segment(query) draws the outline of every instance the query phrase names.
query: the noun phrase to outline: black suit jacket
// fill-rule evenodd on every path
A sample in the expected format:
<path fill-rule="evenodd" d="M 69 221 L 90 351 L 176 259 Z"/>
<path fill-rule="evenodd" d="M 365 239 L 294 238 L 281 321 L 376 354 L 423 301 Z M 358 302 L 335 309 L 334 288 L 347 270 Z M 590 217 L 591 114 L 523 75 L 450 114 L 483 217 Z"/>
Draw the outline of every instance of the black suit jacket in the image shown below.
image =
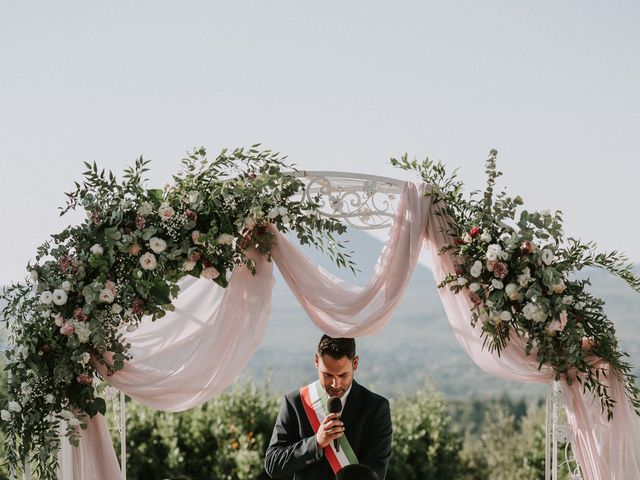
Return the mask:
<path fill-rule="evenodd" d="M 265 470 L 273 479 L 293 475 L 295 480 L 330 480 L 336 478 L 322 450 L 318 448 L 314 432 L 304 410 L 299 390 L 284 396 L 265 459 Z M 345 434 L 359 461 L 375 470 L 381 480 L 385 478 L 391 451 L 392 430 L 389 403 L 385 398 L 370 391 L 353 381 L 351 390 L 347 398 L 341 417 L 345 427 Z"/>

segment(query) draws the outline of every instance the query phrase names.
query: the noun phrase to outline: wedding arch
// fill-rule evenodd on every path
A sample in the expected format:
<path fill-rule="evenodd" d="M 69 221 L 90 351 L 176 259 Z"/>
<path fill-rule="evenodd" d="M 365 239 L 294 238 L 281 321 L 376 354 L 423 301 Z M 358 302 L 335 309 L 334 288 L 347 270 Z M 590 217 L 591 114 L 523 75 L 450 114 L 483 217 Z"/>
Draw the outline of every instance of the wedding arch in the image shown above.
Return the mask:
<path fill-rule="evenodd" d="M 636 388 L 616 341 L 607 335 L 608 324 L 597 301 L 584 292 L 585 283 L 568 279 L 560 266 L 562 254 L 570 255 L 574 266 L 597 265 L 618 274 L 635 288 L 640 286 L 620 257 L 591 255 L 591 246 L 575 242 L 562 251 L 559 213 L 522 214 L 517 228 L 507 225 L 522 200 L 492 195 L 496 176 L 494 151 L 487 162 L 489 185 L 481 201 L 462 201 L 459 184 L 446 175 L 442 164 L 393 161 L 398 167 L 417 170 L 425 181 L 419 184 L 374 176 L 333 172 L 289 172 L 279 155 L 254 148 L 223 153 L 209 163 L 201 149 L 184 160 L 184 169 L 164 191 L 144 189 L 142 178 L 147 163 L 140 160 L 126 172 L 124 184 L 89 164 L 85 182 L 69 195 L 67 209 L 82 205 L 90 215 L 83 226 L 68 229 L 40 248 L 30 283 L 13 285 L 2 294 L 10 301 L 4 312 L 11 326 L 9 361 L 11 401 L 2 416 L 9 426 L 11 463 L 35 460 L 42 478 L 52 478 L 58 471 L 58 433 L 62 420 L 67 425 L 59 462 L 64 478 L 124 478 L 125 461 L 120 468 L 104 419 L 105 402 L 95 390 L 93 372 L 128 396 L 155 409 L 182 411 L 212 399 L 232 383 L 259 346 L 269 318 L 274 263 L 315 326 L 335 337 L 375 335 L 389 321 L 407 286 L 423 245 L 430 250 L 441 299 L 457 340 L 478 366 L 493 375 L 514 380 L 549 384 L 546 478 L 557 477 L 558 405 L 566 409 L 569 442 L 585 479 L 640 478 L 640 421 Z M 342 231 L 346 225 L 357 228 L 389 228 L 389 234 L 370 282 L 364 287 L 353 286 L 311 263 L 282 232 L 292 229 L 301 241 L 324 248 L 339 266 L 354 266 L 333 235 Z M 480 212 L 466 223 L 462 220 L 471 211 Z M 37 374 L 51 372 L 46 382 Z"/>

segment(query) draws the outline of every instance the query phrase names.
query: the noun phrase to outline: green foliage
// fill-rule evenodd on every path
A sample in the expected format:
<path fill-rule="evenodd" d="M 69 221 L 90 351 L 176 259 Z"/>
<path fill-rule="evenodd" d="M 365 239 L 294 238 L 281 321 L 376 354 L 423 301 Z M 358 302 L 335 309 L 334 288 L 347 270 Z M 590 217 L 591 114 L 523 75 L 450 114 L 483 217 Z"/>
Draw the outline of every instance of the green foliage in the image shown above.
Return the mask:
<path fill-rule="evenodd" d="M 8 354 L 10 410 L 2 414 L 8 421 L 9 440 L 6 445 L 10 464 L 16 465 L 35 457 L 34 474 L 44 479 L 55 477 L 60 421 L 69 420 L 66 435 L 74 445 L 80 441 L 77 427 L 86 428 L 87 419 L 105 410 L 105 400 L 96 397 L 91 381 L 99 374 L 92 358 L 103 366 L 108 374 L 121 369 L 129 358 L 127 344 L 123 343 L 122 329 L 134 330 L 144 315 L 156 320 L 175 308 L 170 304 L 179 292 L 178 281 L 187 275 L 205 278 L 226 288 L 229 275 L 236 267 L 245 266 L 255 274 L 257 255 L 269 260 L 276 231 L 295 232 L 299 240 L 326 252 L 340 266 L 355 269 L 353 261 L 333 235 L 343 233 L 347 227 L 335 219 L 320 217 L 318 200 L 303 195 L 305 186 L 280 154 L 253 146 L 248 149 L 223 150 L 215 159 L 209 159 L 204 148 L 194 150 L 182 162 L 183 170 L 163 190 L 147 188 L 144 176 L 150 163 L 140 158 L 119 179 L 112 173 L 87 162 L 82 182 L 75 182 L 75 190 L 67 194 L 67 205 L 61 209 L 61 214 L 80 207 L 88 215 L 82 224 L 65 229 L 38 248 L 34 266 L 29 264 L 30 280 L 1 289 L 3 320 L 11 334 Z"/>
<path fill-rule="evenodd" d="M 409 397 L 401 396 L 392 404 L 393 442 L 393 451 L 387 476 L 387 480 L 409 480 L 450 479 L 459 478 L 462 473 L 462 466 L 458 457 L 462 446 L 462 438 L 452 429 L 451 418 L 447 412 L 445 400 L 440 394 L 432 390 L 422 390 Z"/>
<path fill-rule="evenodd" d="M 260 390 L 250 382 L 241 387 L 237 387 L 200 407 L 179 413 L 155 412 L 135 402 L 127 402 L 127 469 L 131 478 L 159 479 L 208 479 L 213 478 L 223 480 L 265 480 L 269 478 L 263 470 L 264 456 L 278 411 L 279 399 L 267 390 Z M 119 440 L 115 418 L 110 417 L 114 443 L 119 450 Z"/>
<path fill-rule="evenodd" d="M 399 168 L 417 171 L 430 187 L 425 194 L 432 198 L 436 212 L 445 219 L 443 252 L 448 252 L 454 264 L 438 286 L 466 296 L 470 304 L 471 324 L 481 327 L 483 346 L 500 355 L 511 339 L 516 337 L 527 339 L 522 352 L 540 366 L 547 365 L 553 368 L 556 380 L 563 380 L 570 384 L 577 381 L 599 399 L 602 409 L 612 419 L 615 402 L 610 394 L 610 382 L 604 378 L 615 378 L 624 386 L 629 401 L 640 415 L 640 391 L 636 386 L 631 364 L 625 359 L 628 355 L 620 349 L 613 324 L 604 311 L 604 302 L 586 291 L 589 281 L 575 279 L 575 273 L 586 267 L 601 268 L 622 279 L 636 292 L 640 292 L 640 278 L 633 273 L 633 264 L 620 252 L 598 253 L 595 244 L 564 237 L 562 213 L 517 211 L 523 204 L 522 197 L 508 197 L 505 191 L 495 194 L 496 181 L 501 175 L 496 166 L 497 151 L 492 149 L 486 162 L 487 183 L 481 197 L 477 191 L 464 196 L 462 181 L 456 179 L 456 172 L 448 176 L 444 164 L 427 159 L 423 162 L 409 161 L 406 155 L 399 160 L 392 159 L 391 163 Z M 593 362 L 594 356 L 604 362 Z"/>

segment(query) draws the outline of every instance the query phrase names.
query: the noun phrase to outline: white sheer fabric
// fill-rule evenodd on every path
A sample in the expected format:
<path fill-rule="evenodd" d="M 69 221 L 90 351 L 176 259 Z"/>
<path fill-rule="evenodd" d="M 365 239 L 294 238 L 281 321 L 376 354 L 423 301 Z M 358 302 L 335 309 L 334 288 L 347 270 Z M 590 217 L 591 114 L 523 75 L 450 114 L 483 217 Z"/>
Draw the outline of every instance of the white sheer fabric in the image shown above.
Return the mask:
<path fill-rule="evenodd" d="M 156 322 L 145 321 L 141 328 L 127 337 L 134 358 L 121 370 L 106 380 L 140 402 L 160 410 L 178 411 L 194 407 L 217 395 L 230 385 L 254 353 L 262 338 L 270 312 L 273 277 L 271 264 L 258 257 L 255 277 L 243 267 L 235 271 L 227 289 L 223 290 L 208 281 L 191 279 L 184 282 L 174 313 Z M 375 334 L 386 324 L 405 290 L 425 238 L 433 254 L 436 280 L 440 281 L 446 273 L 453 271 L 453 260 L 449 254 L 438 255 L 439 248 L 448 240 L 441 231 L 444 219 L 431 210 L 430 198 L 423 196 L 423 189 L 406 183 L 397 217 L 370 282 L 366 287 L 358 287 L 338 279 L 310 262 L 282 235 L 277 232 L 273 258 L 288 284 L 315 324 L 329 335 L 356 337 Z M 599 404 L 575 386 L 564 388 L 568 413 L 574 436 L 574 449 L 587 480 L 640 478 L 640 464 L 636 445 L 640 445 L 640 421 L 624 399 L 623 387 L 615 376 L 612 381 L 612 394 L 621 400 L 612 422 L 602 421 Z M 500 358 L 483 349 L 478 329 L 470 326 L 469 299 L 464 295 L 455 295 L 447 289 L 440 289 L 441 298 L 456 337 L 466 351 L 479 366 L 491 374 L 520 381 L 551 382 L 554 373 L 548 368 L 538 370 L 535 358 L 524 356 L 521 341 L 514 337 Z M 96 416 L 75 453 L 74 474 L 81 479 L 116 478 L 117 459 L 105 431 L 104 417 Z"/>

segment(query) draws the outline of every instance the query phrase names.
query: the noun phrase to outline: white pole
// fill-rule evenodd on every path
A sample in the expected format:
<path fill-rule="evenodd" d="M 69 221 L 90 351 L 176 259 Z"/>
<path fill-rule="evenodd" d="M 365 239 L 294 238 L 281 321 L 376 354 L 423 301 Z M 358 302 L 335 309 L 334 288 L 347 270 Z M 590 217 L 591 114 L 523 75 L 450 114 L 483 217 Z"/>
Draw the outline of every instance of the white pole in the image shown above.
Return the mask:
<path fill-rule="evenodd" d="M 120 436 L 121 450 L 120 454 L 121 468 L 122 480 L 126 480 L 126 412 L 125 395 L 121 390 L 120 395 Z"/>
<path fill-rule="evenodd" d="M 546 419 L 545 442 L 545 480 L 551 480 L 551 427 L 552 423 L 551 416 L 551 408 L 553 389 L 553 383 L 551 383 L 548 390 L 547 394 L 546 403 Z"/>
<path fill-rule="evenodd" d="M 560 383 L 554 380 L 553 387 L 553 434 L 552 436 L 553 440 L 552 463 L 552 480 L 558 480 L 558 440 L 557 436 L 558 422 L 558 412 L 557 397 L 560 391 Z"/>

